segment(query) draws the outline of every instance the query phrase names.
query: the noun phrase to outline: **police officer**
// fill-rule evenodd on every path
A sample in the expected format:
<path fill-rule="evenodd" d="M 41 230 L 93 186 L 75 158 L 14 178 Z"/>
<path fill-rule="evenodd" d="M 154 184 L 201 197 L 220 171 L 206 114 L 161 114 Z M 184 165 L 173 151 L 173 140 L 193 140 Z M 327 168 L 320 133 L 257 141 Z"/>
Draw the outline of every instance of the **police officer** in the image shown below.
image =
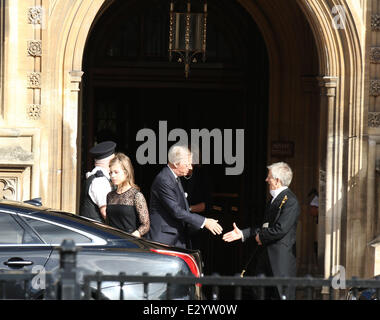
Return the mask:
<path fill-rule="evenodd" d="M 112 190 L 109 173 L 109 162 L 114 157 L 116 145 L 113 141 L 106 141 L 98 144 L 91 148 L 90 152 L 95 158 L 95 168 L 90 172 L 86 172 L 86 179 L 83 190 L 84 191 L 81 206 L 80 215 L 86 217 L 96 220 L 100 222 L 104 222 L 106 218 L 106 214 L 107 194 Z"/>

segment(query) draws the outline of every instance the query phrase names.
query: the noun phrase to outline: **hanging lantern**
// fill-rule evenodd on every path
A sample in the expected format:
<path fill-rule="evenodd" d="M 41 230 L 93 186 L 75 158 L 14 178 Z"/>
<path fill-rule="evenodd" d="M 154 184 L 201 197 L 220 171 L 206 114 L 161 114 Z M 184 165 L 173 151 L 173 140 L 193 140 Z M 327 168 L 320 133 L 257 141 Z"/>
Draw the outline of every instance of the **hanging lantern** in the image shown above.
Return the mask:
<path fill-rule="evenodd" d="M 207 20 L 207 4 L 206 0 L 203 3 L 203 12 L 199 12 L 197 13 L 191 12 L 191 1 L 187 0 L 186 8 L 186 12 L 174 12 L 174 0 L 171 0 L 170 5 L 169 37 L 169 61 L 175 59 L 179 62 L 185 64 L 185 77 L 188 78 L 190 70 L 190 64 L 198 62 L 199 57 L 204 63 L 206 59 L 206 42 Z"/>

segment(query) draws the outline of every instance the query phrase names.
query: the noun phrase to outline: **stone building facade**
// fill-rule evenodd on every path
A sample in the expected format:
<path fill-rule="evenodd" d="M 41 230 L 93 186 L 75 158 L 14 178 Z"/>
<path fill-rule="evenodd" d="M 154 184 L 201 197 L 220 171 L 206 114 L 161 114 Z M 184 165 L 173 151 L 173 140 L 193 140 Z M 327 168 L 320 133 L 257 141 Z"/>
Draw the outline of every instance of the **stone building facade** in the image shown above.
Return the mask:
<path fill-rule="evenodd" d="M 321 273 L 327 277 L 335 273 L 338 265 L 346 267 L 346 275 L 369 276 L 380 273 L 380 127 L 380 0 L 236 0 L 258 26 L 267 47 L 269 65 L 268 124 L 268 150 L 272 148 L 271 142 L 276 140 L 293 141 L 296 147 L 295 155 L 287 161 L 300 174 L 296 175 L 292 187 L 301 200 L 302 207 L 300 239 L 301 264 L 307 266 L 311 244 L 305 240 L 313 229 L 318 243 L 318 260 Z M 97 21 L 116 1 L 108 0 L 79 0 L 75 1 L 57 0 L 1 0 L 0 187 L 1 198 L 22 200 L 41 196 L 45 205 L 76 213 L 79 203 L 81 165 L 81 151 L 84 147 L 82 139 L 81 113 L 83 106 L 82 86 L 84 53 L 89 36 Z M 313 220 L 307 213 L 308 207 L 307 194 L 311 186 L 317 186 L 319 193 L 318 227 L 313 226 Z M 267 162 L 277 161 L 276 156 L 268 153 Z"/>

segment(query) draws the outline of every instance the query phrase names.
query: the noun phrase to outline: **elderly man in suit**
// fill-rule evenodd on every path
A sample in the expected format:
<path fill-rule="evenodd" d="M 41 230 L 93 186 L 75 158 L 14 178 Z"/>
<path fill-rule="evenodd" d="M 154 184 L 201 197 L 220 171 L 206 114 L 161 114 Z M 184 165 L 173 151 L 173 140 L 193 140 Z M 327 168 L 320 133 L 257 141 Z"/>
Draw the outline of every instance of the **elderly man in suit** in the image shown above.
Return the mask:
<path fill-rule="evenodd" d="M 174 145 L 169 149 L 168 156 L 168 165 L 163 168 L 156 177 L 151 187 L 150 210 L 150 230 L 148 236 L 149 239 L 166 244 L 184 248 L 191 248 L 190 237 L 189 239 L 188 228 L 198 229 L 205 228 L 209 229 L 214 235 L 221 234 L 222 229 L 217 220 L 206 218 L 195 213 L 190 212 L 188 203 L 180 181 L 179 177 L 187 175 L 192 167 L 192 155 L 190 151 L 186 146 Z"/>
<path fill-rule="evenodd" d="M 289 165 L 283 162 L 279 162 L 268 166 L 268 175 L 266 179 L 272 199 L 268 205 L 264 216 L 264 220 L 261 227 L 240 230 L 235 223 L 233 225 L 234 229 L 223 235 L 223 240 L 229 242 L 241 239 L 244 241 L 253 236 L 258 245 L 260 250 L 257 251 L 257 264 L 255 270 L 256 275 L 263 274 L 267 276 L 284 277 L 292 277 L 296 276 L 296 253 L 295 248 L 297 223 L 300 211 L 300 207 L 297 198 L 288 187 L 291 182 L 293 174 Z M 283 292 L 279 292 L 277 287 L 277 290 L 273 290 L 268 298 L 284 298 Z M 286 298 L 290 299 L 294 298 L 294 291 L 289 290 Z"/>

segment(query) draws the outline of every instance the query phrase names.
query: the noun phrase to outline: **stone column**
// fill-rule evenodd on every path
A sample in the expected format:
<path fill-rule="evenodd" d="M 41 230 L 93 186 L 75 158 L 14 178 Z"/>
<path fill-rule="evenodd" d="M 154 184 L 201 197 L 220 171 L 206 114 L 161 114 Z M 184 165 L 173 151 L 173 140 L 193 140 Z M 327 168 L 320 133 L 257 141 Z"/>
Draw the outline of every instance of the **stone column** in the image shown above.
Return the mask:
<path fill-rule="evenodd" d="M 62 210 L 68 211 L 76 214 L 77 181 L 77 168 L 78 164 L 77 151 L 78 127 L 78 107 L 80 84 L 82 78 L 83 72 L 74 70 L 69 72 L 67 87 L 65 89 L 65 98 L 63 114 L 63 134 L 62 153 L 63 157 L 62 162 L 62 192 L 61 197 L 62 201 L 61 204 Z"/>
<path fill-rule="evenodd" d="M 376 200 L 375 196 L 376 190 L 376 141 L 370 138 L 369 137 L 368 146 L 368 156 L 367 171 L 368 169 L 367 178 L 367 210 L 366 237 L 367 235 L 366 243 L 370 243 L 373 239 L 375 234 L 376 221 L 375 216 L 375 206 Z M 366 269 L 365 271 L 367 275 L 374 275 L 375 254 L 374 250 L 372 246 L 367 246 L 367 258 Z"/>
<path fill-rule="evenodd" d="M 368 129 L 369 133 L 368 144 L 367 190 L 367 209 L 366 222 L 367 220 L 366 229 L 366 243 L 371 245 L 366 248 L 367 259 L 366 268 L 366 275 L 369 277 L 379 274 L 380 266 L 380 188 L 378 187 L 380 184 L 380 172 L 379 168 L 380 162 L 380 112 L 377 111 L 373 112 L 369 111 L 368 114 Z"/>
<path fill-rule="evenodd" d="M 323 263 L 324 267 L 323 274 L 327 278 L 335 272 L 335 266 L 339 265 L 340 261 L 340 222 L 342 206 L 342 153 L 343 143 L 342 139 L 343 125 L 342 126 L 343 119 L 340 108 L 336 104 L 336 90 L 338 78 L 334 77 L 322 77 L 318 78 L 321 89 L 320 128 L 321 139 L 320 140 L 320 163 L 319 218 L 319 259 L 324 259 Z"/>
<path fill-rule="evenodd" d="M 368 168 L 367 191 L 367 222 L 375 222 L 375 204 L 376 200 L 375 196 L 376 190 L 376 141 L 370 138 L 369 140 L 368 159 Z M 375 223 L 367 223 L 367 235 L 370 241 L 373 240 L 373 236 L 375 235 Z"/>

